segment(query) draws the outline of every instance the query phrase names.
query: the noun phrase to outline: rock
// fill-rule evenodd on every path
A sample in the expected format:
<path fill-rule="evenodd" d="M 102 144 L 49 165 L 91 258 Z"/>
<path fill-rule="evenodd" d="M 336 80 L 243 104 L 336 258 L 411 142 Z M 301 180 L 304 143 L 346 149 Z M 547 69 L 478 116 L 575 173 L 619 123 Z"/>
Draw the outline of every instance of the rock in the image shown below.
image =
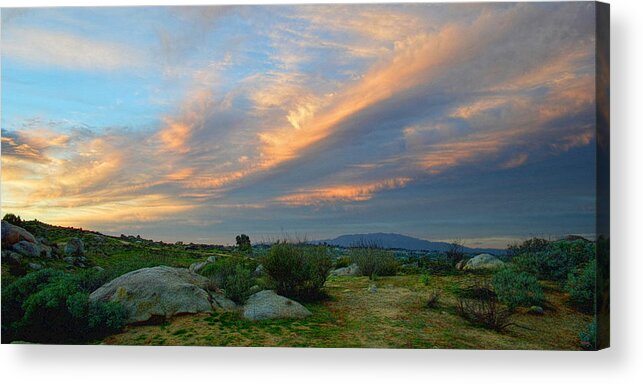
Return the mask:
<path fill-rule="evenodd" d="M 211 295 L 212 303 L 213 307 L 222 309 L 227 310 L 232 310 L 237 308 L 237 306 L 235 302 L 227 298 L 222 294 L 218 293 L 212 293 Z"/>
<path fill-rule="evenodd" d="M 544 310 L 542 307 L 538 306 L 532 306 L 528 309 L 528 313 L 538 315 L 542 315 L 544 314 Z"/>
<path fill-rule="evenodd" d="M 13 245 L 13 250 L 25 256 L 34 257 L 39 257 L 41 254 L 41 249 L 36 243 L 25 241 L 27 240 L 23 240 Z"/>
<path fill-rule="evenodd" d="M 260 286 L 258 285 L 252 285 L 254 286 L 250 287 L 248 291 L 250 295 L 254 294 L 261 291 L 262 290 Z"/>
<path fill-rule="evenodd" d="M 259 264 L 255 269 L 253 273 L 255 277 L 256 276 L 261 276 L 264 272 L 264 266 L 261 264 Z"/>
<path fill-rule="evenodd" d="M 504 267 L 504 262 L 498 259 L 494 256 L 489 254 L 480 254 L 467 261 L 462 270 L 469 270 L 492 269 L 498 269 Z"/>
<path fill-rule="evenodd" d="M 456 270 L 462 270 L 466 262 L 464 261 L 466 260 L 461 260 L 457 262 L 455 266 Z"/>
<path fill-rule="evenodd" d="M 304 318 L 313 314 L 301 304 L 285 297 L 278 295 L 273 291 L 269 290 L 264 290 L 250 296 L 246 302 L 243 313 L 244 318 L 251 320 L 263 320 L 281 318 Z"/>
<path fill-rule="evenodd" d="M 195 273 L 199 273 L 203 268 L 209 264 L 207 261 L 203 261 L 205 262 L 196 262 L 190 265 L 189 267 L 189 271 Z"/>
<path fill-rule="evenodd" d="M 76 258 L 69 256 L 63 258 L 64 261 L 69 264 L 72 265 L 76 264 Z"/>
<path fill-rule="evenodd" d="M 2 254 L 2 263 L 6 263 L 8 265 L 19 265 L 21 261 L 21 257 L 20 254 L 14 252 L 9 250 L 3 250 L 1 254 Z"/>
<path fill-rule="evenodd" d="M 352 264 L 346 267 L 336 269 L 332 271 L 331 272 L 331 276 L 355 276 L 359 275 L 359 268 L 356 264 Z"/>
<path fill-rule="evenodd" d="M 216 261 L 216 257 L 214 256 L 210 256 L 205 260 L 209 263 L 215 263 Z"/>
<path fill-rule="evenodd" d="M 105 269 L 99 266 L 94 266 L 92 269 L 96 270 L 98 272 L 103 272 Z"/>
<path fill-rule="evenodd" d="M 377 291 L 377 286 L 374 284 L 370 284 L 368 288 L 367 289 L 368 292 L 371 293 L 376 293 Z"/>
<path fill-rule="evenodd" d="M 1 221 L 1 238 L 2 236 L 1 244 L 3 249 L 7 249 L 19 242 L 24 241 L 32 243 L 36 243 L 36 239 L 31 233 L 24 229 L 18 226 L 9 223 L 5 221 Z"/>
<path fill-rule="evenodd" d="M 85 251 L 83 241 L 78 238 L 71 238 L 67 243 L 64 248 L 64 253 L 70 256 L 77 257 L 82 257 L 85 255 Z"/>
<path fill-rule="evenodd" d="M 123 275 L 107 283 L 90 294 L 90 300 L 95 301 L 101 300 L 106 301 L 120 302 L 125 308 L 128 314 L 126 319 L 126 323 L 135 323 L 162 318 L 167 319 L 174 315 L 185 313 L 212 312 L 213 308 L 210 295 L 207 291 L 208 279 L 183 268 L 175 268 L 163 266 L 144 268 Z"/>
<path fill-rule="evenodd" d="M 37 263 L 29 263 L 28 265 L 30 269 L 35 270 L 39 270 L 43 268 L 41 264 Z"/>
<path fill-rule="evenodd" d="M 51 259 L 53 256 L 53 254 L 50 246 L 42 244 L 40 244 L 40 257 L 44 257 L 48 259 Z"/>

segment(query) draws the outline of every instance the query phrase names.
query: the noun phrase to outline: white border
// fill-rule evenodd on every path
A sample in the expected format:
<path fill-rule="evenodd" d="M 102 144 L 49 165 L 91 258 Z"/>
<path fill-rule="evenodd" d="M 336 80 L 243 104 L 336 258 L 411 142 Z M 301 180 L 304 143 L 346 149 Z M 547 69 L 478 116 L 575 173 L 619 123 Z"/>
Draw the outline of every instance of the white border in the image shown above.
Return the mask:
<path fill-rule="evenodd" d="M 250 382 L 259 383 L 332 383 L 336 382 L 401 383 L 445 382 L 470 383 L 628 383 L 643 382 L 643 359 L 640 351 L 643 347 L 643 305 L 641 283 L 643 271 L 642 208 L 643 129 L 640 124 L 643 54 L 640 48 L 643 40 L 643 2 L 632 0 L 613 0 L 611 25 L 612 53 L 611 69 L 612 217 L 612 349 L 595 353 L 517 351 L 394 350 L 246 348 L 165 347 L 53 346 L 6 345 L 0 347 L 0 377 L 8 383 L 42 382 L 89 383 L 147 382 L 152 383 L 195 383 L 202 382 L 225 383 Z M 21 0 L 0 0 L 1 7 L 71 5 L 177 5 L 179 0 L 136 0 L 132 2 L 115 0 L 59 0 L 55 1 Z M 189 0 L 187 4 L 238 3 L 275 3 L 270 1 L 225 1 Z M 299 3 L 312 1 L 281 0 L 277 3 Z"/>

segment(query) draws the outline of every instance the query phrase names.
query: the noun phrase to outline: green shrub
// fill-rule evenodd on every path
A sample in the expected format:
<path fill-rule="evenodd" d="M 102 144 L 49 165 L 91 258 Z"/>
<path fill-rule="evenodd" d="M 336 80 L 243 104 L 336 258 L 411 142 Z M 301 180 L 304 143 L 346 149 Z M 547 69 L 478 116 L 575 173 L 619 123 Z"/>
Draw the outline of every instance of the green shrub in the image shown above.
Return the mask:
<path fill-rule="evenodd" d="M 341 256 L 343 257 L 338 257 L 335 261 L 334 269 L 335 267 L 335 269 L 347 267 L 351 265 L 352 263 L 352 261 L 350 257 L 348 256 Z"/>
<path fill-rule="evenodd" d="M 352 248 L 350 252 L 352 262 L 356 264 L 359 268 L 360 273 L 364 276 L 368 276 L 371 280 L 378 276 L 388 276 L 395 275 L 399 268 L 399 263 L 392 253 L 383 249 L 374 247 L 360 247 L 358 248 Z"/>
<path fill-rule="evenodd" d="M 579 335 L 580 343 L 582 348 L 588 350 L 596 350 L 597 323 L 595 317 L 581 333 L 580 331 Z"/>
<path fill-rule="evenodd" d="M 250 295 L 250 288 L 255 285 L 256 281 L 253 275 L 255 267 L 255 263 L 251 260 L 240 257 L 230 257 L 228 258 L 220 259 L 215 262 L 204 267 L 201 274 L 209 278 L 215 287 L 223 289 L 226 297 L 234 301 L 239 304 L 243 304 Z"/>
<path fill-rule="evenodd" d="M 519 269 L 535 276 L 540 279 L 564 282 L 567 278 L 570 272 L 574 271 L 580 266 L 586 263 L 595 256 L 595 245 L 581 240 L 570 241 L 563 240 L 549 243 L 546 249 L 538 252 L 525 253 L 521 254 L 513 259 L 514 265 Z"/>
<path fill-rule="evenodd" d="M 499 301 L 506 305 L 511 311 L 518 307 L 528 307 L 534 305 L 540 305 L 544 300 L 544 294 L 541 286 L 536 277 L 525 272 L 521 272 L 517 271 L 512 268 L 504 268 L 495 273 L 492 280 L 493 287 Z"/>
<path fill-rule="evenodd" d="M 442 276 L 455 274 L 456 270 L 454 266 L 450 261 L 441 259 L 430 259 L 432 260 L 427 260 L 422 263 L 423 269 L 427 271 L 431 275 Z"/>
<path fill-rule="evenodd" d="M 267 254 L 262 259 L 264 270 L 269 277 L 278 294 L 305 301 L 318 299 L 322 297 L 322 288 L 331 271 L 333 263 L 325 246 L 309 246 L 286 243 L 277 243 L 272 246 Z"/>
<path fill-rule="evenodd" d="M 422 274 L 420 277 L 420 281 L 424 286 L 428 286 L 430 282 L 430 276 L 427 274 Z"/>
<path fill-rule="evenodd" d="M 21 217 L 11 213 L 7 213 L 2 220 L 7 222 L 8 223 L 19 226 L 20 226 L 22 222 Z"/>
<path fill-rule="evenodd" d="M 594 311 L 595 303 L 596 279 L 596 259 L 593 259 L 574 273 L 570 273 L 565 289 L 570 296 L 569 300 L 572 305 L 584 312 L 591 313 Z"/>
<path fill-rule="evenodd" d="M 2 292 L 3 340 L 22 340 L 43 343 L 77 343 L 102 337 L 121 329 L 124 323 L 125 311 L 119 303 L 90 302 L 88 288 L 94 284 L 88 284 L 88 275 L 73 275 L 47 269 L 28 274 L 11 284 Z"/>

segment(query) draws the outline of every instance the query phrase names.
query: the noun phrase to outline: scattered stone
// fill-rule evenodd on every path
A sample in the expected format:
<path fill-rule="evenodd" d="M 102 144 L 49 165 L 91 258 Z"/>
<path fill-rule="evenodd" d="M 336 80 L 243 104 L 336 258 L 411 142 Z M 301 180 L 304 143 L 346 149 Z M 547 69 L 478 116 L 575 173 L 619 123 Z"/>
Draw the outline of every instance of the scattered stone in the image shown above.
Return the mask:
<path fill-rule="evenodd" d="M 280 318 L 304 318 L 313 314 L 301 304 L 285 297 L 278 295 L 273 291 L 269 290 L 264 290 L 250 296 L 245 305 L 243 313 L 244 318 L 251 320 L 264 320 Z"/>
<path fill-rule="evenodd" d="M 64 248 L 64 253 L 70 256 L 77 257 L 85 257 L 85 252 L 84 245 L 81 239 L 77 238 L 71 238 L 67 243 Z"/>
<path fill-rule="evenodd" d="M 261 276 L 264 272 L 264 268 L 263 264 L 259 264 L 255 269 L 253 273 L 255 277 L 256 276 Z"/>
<path fill-rule="evenodd" d="M 377 291 L 377 286 L 374 284 L 370 284 L 367 290 L 370 293 L 376 293 Z"/>
<path fill-rule="evenodd" d="M 466 261 L 465 260 L 461 260 L 457 262 L 455 266 L 456 270 L 462 270 L 464 267 L 466 263 Z"/>
<path fill-rule="evenodd" d="M 21 255 L 12 251 L 8 250 L 3 250 L 1 254 L 2 254 L 2 263 L 6 263 L 8 265 L 19 265 L 21 261 Z"/>
<path fill-rule="evenodd" d="M 489 254 L 480 254 L 467 261 L 462 270 L 469 270 L 492 269 L 498 269 L 504 267 L 505 263 L 494 256 Z"/>
<path fill-rule="evenodd" d="M 93 269 L 99 272 L 103 272 L 105 269 L 99 266 L 95 266 L 91 269 Z"/>
<path fill-rule="evenodd" d="M 34 257 L 39 257 L 41 254 L 41 248 L 35 243 L 23 240 L 13 245 L 13 250 L 25 256 Z"/>
<path fill-rule="evenodd" d="M 69 256 L 63 258 L 64 261 L 69 264 L 72 265 L 76 264 L 76 258 Z"/>
<path fill-rule="evenodd" d="M 187 313 L 211 312 L 213 308 L 210 295 L 207 291 L 208 279 L 183 268 L 175 268 L 163 266 L 144 268 L 123 275 L 107 283 L 90 294 L 90 301 L 107 301 L 120 302 L 128 313 L 126 323 L 137 323 L 162 318 L 166 319 L 178 314 Z"/>
<path fill-rule="evenodd" d="M 37 263 L 29 263 L 28 265 L 30 269 L 35 270 L 39 270 L 43 268 L 41 264 Z"/>
<path fill-rule="evenodd" d="M 544 313 L 544 309 L 540 306 L 532 306 L 528 309 L 528 313 L 538 315 L 543 315 Z"/>
<path fill-rule="evenodd" d="M 348 266 L 336 269 L 332 271 L 331 272 L 331 276 L 355 276 L 359 275 L 359 268 L 356 264 L 352 264 Z"/>
<path fill-rule="evenodd" d="M 215 263 L 216 261 L 216 257 L 214 256 L 210 256 L 205 260 L 209 263 Z"/>
<path fill-rule="evenodd" d="M 36 239 L 31 233 L 24 229 L 18 226 L 9 223 L 5 221 L 1 221 L 1 238 L 2 236 L 1 244 L 3 249 L 7 249 L 17 243 L 21 241 L 26 241 L 32 243 L 36 243 Z"/>

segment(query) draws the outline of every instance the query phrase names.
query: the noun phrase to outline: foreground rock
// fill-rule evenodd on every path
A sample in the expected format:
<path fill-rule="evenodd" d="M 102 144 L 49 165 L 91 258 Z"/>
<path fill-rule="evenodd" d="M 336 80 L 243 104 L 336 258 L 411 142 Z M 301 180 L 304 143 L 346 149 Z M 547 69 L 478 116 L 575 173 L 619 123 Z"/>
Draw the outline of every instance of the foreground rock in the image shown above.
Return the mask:
<path fill-rule="evenodd" d="M 273 291 L 269 290 L 264 290 L 250 296 L 246 302 L 243 313 L 244 318 L 251 320 L 264 320 L 282 318 L 304 318 L 313 314 L 301 304 L 285 297 L 278 295 Z"/>
<path fill-rule="evenodd" d="M 91 293 L 90 300 L 97 301 L 101 300 L 119 302 L 124 306 L 128 314 L 126 323 L 137 323 L 162 318 L 166 319 L 178 314 L 187 313 L 209 312 L 213 311 L 212 298 L 207 291 L 208 279 L 202 276 L 192 273 L 186 269 L 163 266 L 139 269 L 121 276 L 104 285 Z"/>
<path fill-rule="evenodd" d="M 466 262 L 466 263 L 462 269 L 465 270 L 470 270 L 493 269 L 498 269 L 504 267 L 505 263 L 494 256 L 489 254 L 479 254 Z"/>
<path fill-rule="evenodd" d="M 21 241 L 25 241 L 31 243 L 36 243 L 36 239 L 31 233 L 24 229 L 15 225 L 9 223 L 5 221 L 1 221 L 1 235 L 2 239 L 1 244 L 3 249 L 7 249 L 11 247 L 15 244 Z"/>
<path fill-rule="evenodd" d="M 359 268 L 356 264 L 352 264 L 348 266 L 336 269 L 332 271 L 331 272 L 331 276 L 355 276 L 359 275 Z"/>

